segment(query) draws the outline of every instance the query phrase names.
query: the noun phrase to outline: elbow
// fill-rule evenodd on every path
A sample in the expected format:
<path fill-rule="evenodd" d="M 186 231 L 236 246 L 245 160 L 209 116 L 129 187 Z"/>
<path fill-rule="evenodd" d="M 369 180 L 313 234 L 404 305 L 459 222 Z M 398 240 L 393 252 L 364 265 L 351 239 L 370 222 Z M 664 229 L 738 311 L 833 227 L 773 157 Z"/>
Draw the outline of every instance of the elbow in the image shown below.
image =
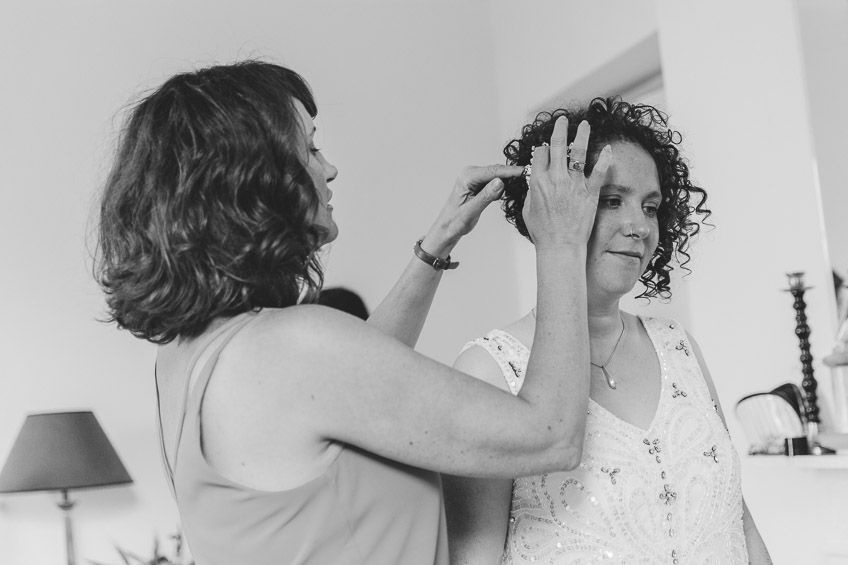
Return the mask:
<path fill-rule="evenodd" d="M 577 468 L 580 464 L 582 459 L 584 443 L 584 430 L 581 428 L 579 432 L 575 431 L 561 437 L 559 441 L 554 441 L 550 447 L 548 452 L 550 456 L 549 461 L 551 467 L 550 472 L 563 471 L 571 471 Z"/>
<path fill-rule="evenodd" d="M 525 474 L 540 474 L 552 472 L 571 471 L 575 469 L 580 465 L 583 455 L 585 432 L 585 422 L 577 422 L 565 420 L 560 420 L 555 424 L 546 424 L 548 434 L 538 434 L 539 426 L 535 427 L 534 443 L 525 443 L 523 447 L 526 454 L 533 456 L 525 459 L 525 463 L 530 463 L 529 468 L 525 469 Z"/>
<path fill-rule="evenodd" d="M 582 437 L 561 448 L 558 464 L 560 466 L 559 470 L 564 471 L 571 471 L 577 468 L 581 463 L 583 451 L 583 444 Z"/>

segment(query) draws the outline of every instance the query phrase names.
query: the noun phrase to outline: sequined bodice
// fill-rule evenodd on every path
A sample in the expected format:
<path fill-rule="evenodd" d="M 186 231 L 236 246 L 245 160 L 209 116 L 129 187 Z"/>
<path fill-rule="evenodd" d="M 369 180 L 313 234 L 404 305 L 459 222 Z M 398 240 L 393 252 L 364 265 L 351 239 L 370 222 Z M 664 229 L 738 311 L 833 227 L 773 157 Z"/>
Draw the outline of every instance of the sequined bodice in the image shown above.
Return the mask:
<path fill-rule="evenodd" d="M 742 522 L 740 463 L 729 436 L 720 419 L 686 335 L 680 325 L 668 320 L 641 318 L 659 358 L 662 386 L 656 414 L 647 431 L 621 420 L 590 399 L 582 460 L 576 470 L 515 479 L 503 564 L 543 563 L 558 564 L 622 563 L 633 564 L 739 564 L 748 562 Z M 530 351 L 507 332 L 496 330 L 470 344 L 482 346 L 496 359 L 513 394 L 520 390 Z"/>

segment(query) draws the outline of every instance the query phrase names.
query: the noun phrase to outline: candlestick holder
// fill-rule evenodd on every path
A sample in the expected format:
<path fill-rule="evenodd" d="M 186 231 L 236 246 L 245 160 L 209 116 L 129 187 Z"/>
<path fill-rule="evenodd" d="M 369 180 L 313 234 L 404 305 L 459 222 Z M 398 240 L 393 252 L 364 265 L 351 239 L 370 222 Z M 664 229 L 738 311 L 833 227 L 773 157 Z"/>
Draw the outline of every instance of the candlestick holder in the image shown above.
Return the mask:
<path fill-rule="evenodd" d="M 818 443 L 819 409 L 817 395 L 817 382 L 814 376 L 813 361 L 809 343 L 810 330 L 806 319 L 804 296 L 805 292 L 811 288 L 804 285 L 804 272 L 794 272 L 786 274 L 789 284 L 787 292 L 791 293 L 794 299 L 793 306 L 796 312 L 796 324 L 795 333 L 799 340 L 799 345 L 801 352 L 802 373 L 803 377 L 802 383 L 804 406 L 804 419 L 807 438 L 811 454 L 820 455 L 827 453 L 833 453 L 833 451 L 823 447 Z"/>

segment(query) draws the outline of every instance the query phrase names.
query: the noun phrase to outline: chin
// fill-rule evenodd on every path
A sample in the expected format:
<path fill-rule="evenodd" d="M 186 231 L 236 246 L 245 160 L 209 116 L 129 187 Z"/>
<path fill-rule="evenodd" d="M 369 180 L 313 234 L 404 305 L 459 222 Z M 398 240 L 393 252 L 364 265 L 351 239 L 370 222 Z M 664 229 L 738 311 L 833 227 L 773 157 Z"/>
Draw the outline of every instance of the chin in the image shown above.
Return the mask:
<path fill-rule="evenodd" d="M 608 295 L 617 297 L 620 299 L 627 295 L 636 287 L 638 280 L 634 280 L 629 277 L 625 280 L 623 279 L 606 281 L 608 283 L 599 286 L 601 290 Z"/>
<path fill-rule="evenodd" d="M 329 228 L 328 227 L 328 232 L 322 244 L 325 245 L 332 242 L 336 240 L 339 234 L 338 226 L 333 222 Z"/>

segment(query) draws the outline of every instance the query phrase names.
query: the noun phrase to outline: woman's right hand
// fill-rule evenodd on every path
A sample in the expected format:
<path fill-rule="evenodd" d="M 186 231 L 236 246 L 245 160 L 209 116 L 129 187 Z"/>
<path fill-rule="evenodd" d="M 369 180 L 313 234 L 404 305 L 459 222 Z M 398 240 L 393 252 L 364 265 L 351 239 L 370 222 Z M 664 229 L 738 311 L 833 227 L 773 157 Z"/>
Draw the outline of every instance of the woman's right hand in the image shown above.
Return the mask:
<path fill-rule="evenodd" d="M 529 188 L 522 212 L 523 218 L 537 250 L 574 245 L 586 245 L 590 236 L 597 208 L 599 192 L 612 158 L 612 151 L 609 145 L 604 147 L 590 176 L 586 177 L 579 163 L 584 166 L 586 162 L 590 125 L 585 121 L 580 124 L 569 155 L 567 135 L 568 119 L 564 115 L 556 121 L 549 146 L 535 147 L 531 163 L 532 172 L 528 180 Z"/>

